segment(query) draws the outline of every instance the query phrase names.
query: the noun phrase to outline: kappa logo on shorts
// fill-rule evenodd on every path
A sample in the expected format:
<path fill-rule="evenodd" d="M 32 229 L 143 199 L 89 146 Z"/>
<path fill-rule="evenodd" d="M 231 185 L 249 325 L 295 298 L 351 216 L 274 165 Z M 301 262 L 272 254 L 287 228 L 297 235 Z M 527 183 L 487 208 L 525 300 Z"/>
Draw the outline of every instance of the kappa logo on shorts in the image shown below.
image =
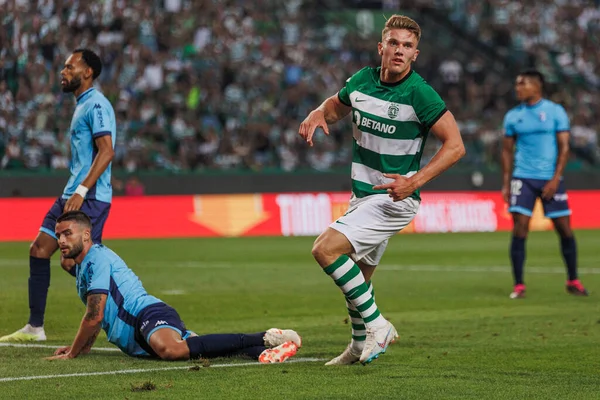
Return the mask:
<path fill-rule="evenodd" d="M 143 322 L 141 327 L 140 330 L 141 331 L 143 331 L 149 323 L 149 321 L 147 320 Z"/>
<path fill-rule="evenodd" d="M 566 193 L 558 193 L 560 194 L 556 194 L 553 196 L 553 200 L 558 201 L 567 201 L 568 199 L 568 194 Z"/>
<path fill-rule="evenodd" d="M 161 325 L 166 325 L 167 323 L 167 322 L 163 320 L 160 320 L 156 322 L 155 327 Z"/>

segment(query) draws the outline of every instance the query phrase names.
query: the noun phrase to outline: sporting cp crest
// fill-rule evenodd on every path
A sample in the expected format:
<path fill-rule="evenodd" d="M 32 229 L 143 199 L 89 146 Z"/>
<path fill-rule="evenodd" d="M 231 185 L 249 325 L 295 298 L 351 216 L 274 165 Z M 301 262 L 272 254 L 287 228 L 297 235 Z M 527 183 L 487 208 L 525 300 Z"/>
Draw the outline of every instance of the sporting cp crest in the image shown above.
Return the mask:
<path fill-rule="evenodd" d="M 397 104 L 393 103 L 391 103 L 388 109 L 388 115 L 391 119 L 395 119 L 398 115 L 399 111 L 399 107 Z"/>

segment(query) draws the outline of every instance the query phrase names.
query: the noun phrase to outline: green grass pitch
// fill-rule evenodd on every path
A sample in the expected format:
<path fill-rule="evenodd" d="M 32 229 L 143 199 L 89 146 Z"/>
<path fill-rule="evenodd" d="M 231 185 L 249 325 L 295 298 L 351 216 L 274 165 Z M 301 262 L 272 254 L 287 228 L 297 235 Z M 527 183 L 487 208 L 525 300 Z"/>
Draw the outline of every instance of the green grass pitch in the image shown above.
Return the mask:
<path fill-rule="evenodd" d="M 600 250 L 600 231 L 577 231 L 581 279 L 591 293 L 589 298 L 570 297 L 564 290 L 565 275 L 557 238 L 553 232 L 533 232 L 528 240 L 526 274 L 528 298 L 514 301 L 507 298 L 512 286 L 508 257 L 509 233 L 418 235 L 403 235 L 393 238 L 373 280 L 378 304 L 382 313 L 396 325 L 401 337 L 380 359 L 367 366 L 325 367 L 323 363 L 341 352 L 351 338 L 342 294 L 311 258 L 312 238 L 257 238 L 106 241 L 107 245 L 120 254 L 141 279 L 148 291 L 176 308 L 189 328 L 199 333 L 252 332 L 276 327 L 297 329 L 305 343 L 297 358 L 320 360 L 276 365 L 249 365 L 247 360 L 212 359 L 210 366 L 189 362 L 173 363 L 135 359 L 115 351 L 92 350 L 90 354 L 70 361 L 50 362 L 42 359 L 53 352 L 48 348 L 0 347 L 0 398 L 147 399 L 181 398 L 270 399 L 594 399 L 600 398 Z M 28 243 L 0 243 L 0 336 L 20 328 L 27 320 Z M 76 294 L 74 279 L 62 271 L 54 258 L 46 318 L 47 346 L 70 345 L 85 309 Z M 101 332 L 96 347 L 112 347 Z M 140 369 L 137 373 L 95 374 Z M 21 379 L 35 376 L 50 376 L 45 379 Z"/>

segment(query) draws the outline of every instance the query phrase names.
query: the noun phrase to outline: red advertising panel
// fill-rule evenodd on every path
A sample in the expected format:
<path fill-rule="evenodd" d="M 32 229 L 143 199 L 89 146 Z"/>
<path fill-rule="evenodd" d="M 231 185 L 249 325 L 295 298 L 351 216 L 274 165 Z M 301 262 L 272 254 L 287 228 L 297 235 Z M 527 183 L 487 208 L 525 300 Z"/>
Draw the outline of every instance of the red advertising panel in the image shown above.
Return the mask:
<path fill-rule="evenodd" d="M 334 220 L 343 214 L 348 206 L 349 193 L 300 193 L 176 196 L 115 197 L 104 233 L 105 238 L 153 238 L 227 236 L 314 236 L 319 234 Z M 512 226 L 511 217 L 499 192 L 424 192 L 417 218 L 402 232 L 485 232 L 510 230 Z M 44 216 L 55 200 L 51 198 L 0 198 L 0 241 L 33 240 Z M 569 191 L 569 202 L 573 211 L 572 222 L 574 228 L 585 229 L 600 228 L 600 191 Z M 541 204 L 537 203 L 531 221 L 531 230 L 544 230 L 552 228 L 551 221 L 543 216 Z"/>

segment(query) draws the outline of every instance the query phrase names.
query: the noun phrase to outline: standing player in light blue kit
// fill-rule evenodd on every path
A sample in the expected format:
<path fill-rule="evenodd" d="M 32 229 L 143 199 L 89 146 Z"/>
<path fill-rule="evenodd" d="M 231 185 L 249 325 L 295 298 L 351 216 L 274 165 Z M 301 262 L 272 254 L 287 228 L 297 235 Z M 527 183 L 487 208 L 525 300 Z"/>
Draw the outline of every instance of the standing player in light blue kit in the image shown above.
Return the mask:
<path fill-rule="evenodd" d="M 95 243 L 101 243 L 103 227 L 108 217 L 112 199 L 111 174 L 111 163 L 114 153 L 114 145 L 116 138 L 116 122 L 113 107 L 103 94 L 93 87 L 93 81 L 101 74 L 102 66 L 99 56 L 89 49 L 76 49 L 67 59 L 61 72 L 62 92 L 75 94 L 76 104 L 70 127 L 71 162 L 70 167 L 70 177 L 61 196 L 55 202 L 43 220 L 40 231 L 30 247 L 30 258 L 29 299 L 30 317 L 25 327 L 11 334 L 0 338 L 0 342 L 17 341 L 42 341 L 47 339 L 43 326 L 47 295 L 50 282 L 50 258 L 58 248 L 57 241 L 54 231 L 56 220 L 63 212 L 82 209 L 91 219 L 93 224 L 92 236 Z M 73 260 L 66 260 L 61 257 L 61 267 L 74 275 Z"/>
<path fill-rule="evenodd" d="M 517 97 L 522 103 L 508 112 L 504 119 L 505 134 L 502 153 L 503 181 L 502 194 L 513 216 L 514 226 L 510 251 L 514 280 L 514 288 L 510 298 L 525 298 L 525 286 L 523 278 L 523 269 L 525 257 L 525 243 L 529 229 L 529 223 L 537 197 L 541 198 L 545 216 L 551 219 L 560 238 L 560 244 L 567 271 L 566 289 L 568 293 L 587 297 L 588 293 L 579 280 L 577 274 L 577 252 L 575 239 L 570 223 L 571 211 L 568 204 L 568 198 L 562 176 L 569 155 L 569 135 L 570 125 L 568 117 L 562 106 L 542 97 L 544 86 L 544 77 L 539 71 L 529 70 L 517 75 L 515 88 Z"/>
<path fill-rule="evenodd" d="M 90 351 L 101 329 L 105 330 L 108 340 L 130 356 L 147 356 L 169 360 L 182 360 L 240 355 L 257 359 L 262 363 L 282 362 L 295 355 L 301 344 L 301 338 L 295 331 L 272 328 L 266 331 L 248 334 L 212 334 L 199 336 L 186 328 L 178 314 L 173 308 L 146 292 L 140 280 L 118 255 L 103 245 L 93 243 L 91 221 L 83 211 L 69 211 L 57 218 L 55 232 L 62 256 L 75 262 L 78 295 L 86 306 L 86 311 L 72 345 L 59 348 L 50 359 L 72 359 Z"/>

